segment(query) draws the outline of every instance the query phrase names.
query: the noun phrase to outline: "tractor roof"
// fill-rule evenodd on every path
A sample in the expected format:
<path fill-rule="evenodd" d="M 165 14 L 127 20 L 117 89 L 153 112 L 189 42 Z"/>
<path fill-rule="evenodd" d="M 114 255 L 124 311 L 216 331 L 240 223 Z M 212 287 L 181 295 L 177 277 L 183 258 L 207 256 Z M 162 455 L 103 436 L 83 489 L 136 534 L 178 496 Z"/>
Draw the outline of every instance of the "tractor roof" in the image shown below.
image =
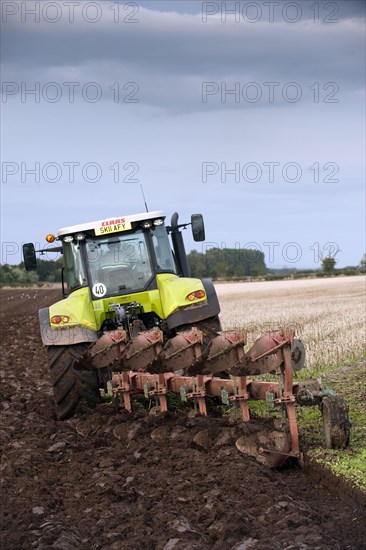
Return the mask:
<path fill-rule="evenodd" d="M 138 214 L 128 215 L 112 218 L 108 218 L 101 220 L 80 224 L 59 229 L 57 233 L 58 237 L 94 229 L 96 235 L 101 235 L 105 233 L 127 230 L 131 228 L 131 223 L 134 222 L 149 220 L 158 218 L 165 219 L 165 214 L 161 211 L 156 211 L 152 212 L 146 212 Z M 107 228 L 111 228 L 113 230 L 108 230 Z"/>

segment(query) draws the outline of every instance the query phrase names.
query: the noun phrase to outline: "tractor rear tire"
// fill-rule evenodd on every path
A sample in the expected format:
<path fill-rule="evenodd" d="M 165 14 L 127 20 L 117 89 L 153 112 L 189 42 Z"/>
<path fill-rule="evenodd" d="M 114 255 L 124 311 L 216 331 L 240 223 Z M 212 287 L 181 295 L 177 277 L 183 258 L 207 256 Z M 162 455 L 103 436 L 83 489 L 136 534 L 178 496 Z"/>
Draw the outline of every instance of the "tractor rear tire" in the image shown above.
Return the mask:
<path fill-rule="evenodd" d="M 57 419 L 62 420 L 72 416 L 79 404 L 83 402 L 87 405 L 94 408 L 101 400 L 99 389 L 98 376 L 97 371 L 77 370 L 73 368 L 74 363 L 86 350 L 90 344 L 88 343 L 81 343 L 77 344 L 64 346 L 48 346 L 49 365 L 54 398 L 55 410 Z"/>
<path fill-rule="evenodd" d="M 342 449 L 349 446 L 351 421 L 348 414 L 349 408 L 344 398 L 337 396 L 330 396 L 322 401 L 323 429 L 326 447 L 330 449 Z"/>
<path fill-rule="evenodd" d="M 200 330 L 204 333 L 204 337 L 203 341 L 205 346 L 213 339 L 222 331 L 221 323 L 219 317 L 215 316 L 200 322 L 197 325 Z M 225 370 L 220 372 L 216 372 L 213 376 L 216 378 L 226 379 L 230 379 L 229 375 Z"/>
<path fill-rule="evenodd" d="M 210 318 L 189 324 L 180 326 L 179 331 L 185 330 L 189 330 L 193 327 L 196 327 L 203 332 L 203 344 L 205 348 L 213 338 L 215 338 L 222 329 L 220 320 L 218 316 L 215 316 Z"/>

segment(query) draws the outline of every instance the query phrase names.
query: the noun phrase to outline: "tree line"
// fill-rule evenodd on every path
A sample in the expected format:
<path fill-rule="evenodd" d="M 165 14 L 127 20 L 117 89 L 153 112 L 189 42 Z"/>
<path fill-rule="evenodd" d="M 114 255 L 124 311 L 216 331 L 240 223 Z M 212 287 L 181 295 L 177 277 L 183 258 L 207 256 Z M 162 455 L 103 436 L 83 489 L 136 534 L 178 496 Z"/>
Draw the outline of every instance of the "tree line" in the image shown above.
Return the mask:
<path fill-rule="evenodd" d="M 204 254 L 194 250 L 187 255 L 192 277 L 199 278 L 209 277 L 215 279 L 219 279 L 223 278 L 232 279 L 240 278 L 248 276 L 257 276 L 264 275 L 267 271 L 264 259 L 264 254 L 256 250 L 250 250 L 224 249 L 214 248 L 209 250 Z M 53 283 L 61 281 L 61 269 L 63 265 L 62 257 L 55 261 L 49 260 L 37 260 L 37 271 L 26 272 L 24 266 L 23 262 L 18 265 L 10 265 L 8 264 L 0 265 L 0 284 L 3 286 L 9 285 L 10 286 L 44 283 Z"/>
<path fill-rule="evenodd" d="M 249 278 L 259 278 L 269 280 L 293 277 L 307 277 L 313 275 L 319 276 L 336 275 L 352 275 L 366 272 L 366 254 L 361 260 L 359 266 L 350 266 L 337 270 L 335 261 L 332 257 L 323 259 L 321 270 L 299 270 L 295 268 L 267 269 L 263 252 L 249 249 L 212 248 L 203 253 L 193 250 L 187 256 L 192 278 L 211 278 L 215 280 L 237 280 Z M 0 286 L 20 286 L 61 282 L 61 270 L 63 266 L 62 257 L 54 261 L 38 259 L 37 264 L 37 271 L 26 272 L 23 262 L 17 265 L 0 264 Z"/>
<path fill-rule="evenodd" d="M 61 282 L 61 270 L 63 266 L 62 258 L 55 261 L 51 260 L 37 260 L 37 271 L 26 272 L 24 266 L 23 262 L 17 265 L 4 264 L 0 265 L 0 284 L 3 286 L 19 286 L 31 284 L 35 284 L 54 283 Z"/>
<path fill-rule="evenodd" d="M 204 253 L 200 253 L 195 250 L 191 251 L 187 256 L 188 262 L 191 272 L 191 276 L 198 278 L 207 277 L 215 279 L 235 279 L 247 277 L 256 277 L 264 275 L 268 272 L 266 267 L 264 253 L 258 250 L 245 249 L 215 248 L 210 248 Z"/>

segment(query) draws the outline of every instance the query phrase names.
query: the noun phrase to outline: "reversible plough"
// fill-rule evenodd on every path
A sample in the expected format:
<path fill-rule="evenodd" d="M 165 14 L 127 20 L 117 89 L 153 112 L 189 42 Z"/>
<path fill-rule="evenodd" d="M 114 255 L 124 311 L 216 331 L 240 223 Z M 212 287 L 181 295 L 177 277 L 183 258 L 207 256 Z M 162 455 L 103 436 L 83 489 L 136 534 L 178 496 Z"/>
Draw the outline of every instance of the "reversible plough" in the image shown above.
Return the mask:
<path fill-rule="evenodd" d="M 162 347 L 162 338 L 157 328 L 137 334 L 132 340 L 128 340 L 126 333 L 123 329 L 108 332 L 92 346 L 76 364 L 76 368 L 108 369 L 113 373 L 108 386 L 109 394 L 128 411 L 132 411 L 132 396 L 139 393 L 158 404 L 161 412 L 168 411 L 168 394 L 179 395 L 182 402 L 192 402 L 197 413 L 207 416 L 207 398 L 217 397 L 223 405 L 236 405 L 244 422 L 250 422 L 249 400 L 261 400 L 266 402 L 270 408 L 279 408 L 282 413 L 282 430 L 273 430 L 268 436 L 250 437 L 241 437 L 236 443 L 238 450 L 256 457 L 259 461 L 272 467 L 278 467 L 291 457 L 302 463 L 302 455 L 299 445 L 299 435 L 296 417 L 296 406 L 321 405 L 324 397 L 331 402 L 335 395 L 331 390 L 322 387 L 320 379 L 309 381 L 293 382 L 293 372 L 302 369 L 305 361 L 305 350 L 301 341 L 295 338 L 291 329 L 266 333 L 255 342 L 247 354 L 243 351 L 247 336 L 242 332 L 223 332 L 210 341 L 206 348 L 203 347 L 203 333 L 195 327 L 169 340 L 167 346 Z M 278 374 L 278 382 L 252 379 L 254 375 Z M 349 426 L 343 416 L 344 423 L 342 445 L 349 439 Z M 334 426 L 331 420 L 324 426 L 329 438 Z M 332 439 L 331 446 L 336 446 Z"/>

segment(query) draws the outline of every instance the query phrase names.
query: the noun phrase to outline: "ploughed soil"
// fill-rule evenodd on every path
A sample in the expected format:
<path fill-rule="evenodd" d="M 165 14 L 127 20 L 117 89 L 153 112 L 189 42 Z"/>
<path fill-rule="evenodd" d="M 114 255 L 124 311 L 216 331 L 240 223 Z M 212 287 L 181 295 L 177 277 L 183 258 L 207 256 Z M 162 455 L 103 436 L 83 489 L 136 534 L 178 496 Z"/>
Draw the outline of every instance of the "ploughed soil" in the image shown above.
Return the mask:
<path fill-rule="evenodd" d="M 57 549 L 61 550 L 88 549 L 157 549 L 161 550 L 216 549 L 282 549 L 366 549 L 366 512 L 359 503 L 343 497 L 328 478 L 323 479 L 308 468 L 287 467 L 280 470 L 271 470 L 236 450 L 235 439 L 247 429 L 224 418 L 189 417 L 185 410 L 153 415 L 139 410 L 130 414 L 111 405 L 103 405 L 92 411 L 84 408 L 68 421 L 57 421 L 54 414 L 46 353 L 41 344 L 38 327 L 37 310 L 61 298 L 59 290 L 5 290 L 0 293 L 2 337 L 1 368 L 1 549 Z"/>

